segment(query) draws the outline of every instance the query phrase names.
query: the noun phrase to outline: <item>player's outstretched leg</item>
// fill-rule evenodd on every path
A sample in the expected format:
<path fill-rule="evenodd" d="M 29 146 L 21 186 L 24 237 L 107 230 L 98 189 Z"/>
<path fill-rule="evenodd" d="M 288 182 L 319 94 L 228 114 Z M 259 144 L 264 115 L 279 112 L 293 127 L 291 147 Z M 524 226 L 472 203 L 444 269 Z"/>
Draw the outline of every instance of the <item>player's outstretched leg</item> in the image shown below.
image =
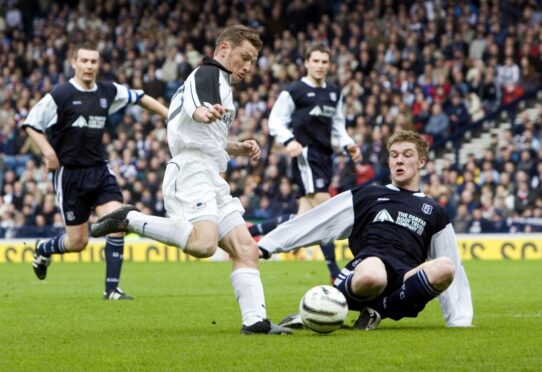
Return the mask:
<path fill-rule="evenodd" d="M 131 205 L 125 205 L 110 213 L 103 216 L 96 221 L 91 227 L 91 237 L 100 237 L 105 236 L 112 233 L 121 232 L 127 232 L 128 223 L 127 218 L 128 213 L 132 211 L 139 211 L 137 208 Z"/>

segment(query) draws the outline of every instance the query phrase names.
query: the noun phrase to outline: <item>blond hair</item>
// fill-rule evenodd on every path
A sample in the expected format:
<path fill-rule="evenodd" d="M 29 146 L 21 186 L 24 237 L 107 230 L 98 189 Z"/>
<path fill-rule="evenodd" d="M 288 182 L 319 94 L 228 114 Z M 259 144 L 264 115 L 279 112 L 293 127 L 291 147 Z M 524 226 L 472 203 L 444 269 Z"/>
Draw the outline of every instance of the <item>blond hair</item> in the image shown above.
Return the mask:
<path fill-rule="evenodd" d="M 429 147 L 428 143 L 417 133 L 412 131 L 403 130 L 399 130 L 392 135 L 389 139 L 387 145 L 388 152 L 392 145 L 396 143 L 400 143 L 404 142 L 416 144 L 415 145 L 420 159 L 427 158 Z"/>

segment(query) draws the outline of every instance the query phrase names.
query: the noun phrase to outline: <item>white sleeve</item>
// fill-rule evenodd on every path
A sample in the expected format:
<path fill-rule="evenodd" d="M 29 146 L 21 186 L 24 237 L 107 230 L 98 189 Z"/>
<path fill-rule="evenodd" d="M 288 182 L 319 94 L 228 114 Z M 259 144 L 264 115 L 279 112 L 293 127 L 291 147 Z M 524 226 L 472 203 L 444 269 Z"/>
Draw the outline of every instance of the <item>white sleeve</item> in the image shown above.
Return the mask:
<path fill-rule="evenodd" d="M 337 139 L 339 143 L 339 147 L 342 149 L 346 146 L 354 143 L 353 139 L 347 134 L 345 126 L 345 119 L 343 109 L 343 98 L 342 93 L 336 107 L 335 113 L 332 119 L 332 130 L 334 135 Z"/>
<path fill-rule="evenodd" d="M 288 129 L 288 125 L 291 121 L 291 117 L 296 107 L 291 95 L 286 91 L 282 91 L 279 95 L 270 113 L 269 120 L 269 129 L 270 133 L 275 139 L 279 143 L 283 144 L 290 139 L 294 138 L 293 132 Z"/>
<path fill-rule="evenodd" d="M 183 109 L 187 114 L 191 118 L 193 118 L 194 111 L 199 107 L 203 106 L 203 102 L 200 102 L 199 98 L 196 92 L 196 88 L 194 78 L 194 73 L 186 80 L 184 87 L 183 96 Z"/>
<path fill-rule="evenodd" d="M 57 115 L 57 106 L 53 99 L 53 97 L 48 93 L 31 109 L 27 117 L 24 122 L 23 126 L 27 126 L 31 127 L 40 132 L 44 132 L 49 127 L 56 124 L 58 116 Z"/>
<path fill-rule="evenodd" d="M 455 274 L 454 279 L 450 287 L 439 296 L 439 300 L 442 312 L 448 327 L 467 327 L 472 325 L 473 313 L 473 307 L 469 282 L 460 259 L 457 242 L 454 230 L 450 222 L 444 229 L 433 236 L 429 254 L 430 259 L 441 257 L 447 257 L 451 259 L 455 268 Z"/>
<path fill-rule="evenodd" d="M 270 253 L 285 252 L 301 247 L 309 246 L 318 243 L 328 243 L 338 239 L 342 239 L 346 238 L 350 235 L 354 221 L 354 216 L 353 199 L 351 191 L 345 191 L 303 214 L 292 219 L 280 225 L 275 229 L 263 237 L 258 243 L 259 246 Z"/>
<path fill-rule="evenodd" d="M 115 83 L 113 83 L 117 89 L 117 93 L 112 104 L 111 105 L 108 113 L 111 114 L 118 111 L 128 104 L 134 104 L 138 103 L 140 99 L 144 94 L 143 90 L 134 90 L 130 89 L 126 86 Z"/>

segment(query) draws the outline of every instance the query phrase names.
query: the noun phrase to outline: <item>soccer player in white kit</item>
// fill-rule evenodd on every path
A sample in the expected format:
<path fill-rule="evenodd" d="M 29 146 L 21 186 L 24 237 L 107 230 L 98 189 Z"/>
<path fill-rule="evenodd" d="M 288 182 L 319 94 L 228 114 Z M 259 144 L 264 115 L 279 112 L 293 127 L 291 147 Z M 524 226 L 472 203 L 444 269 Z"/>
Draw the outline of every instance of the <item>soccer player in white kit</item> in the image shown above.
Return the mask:
<path fill-rule="evenodd" d="M 267 318 L 263 287 L 258 269 L 259 250 L 248 229 L 242 216 L 244 210 L 239 200 L 231 196 L 228 183 L 219 175 L 226 170 L 229 155 L 246 155 L 257 161 L 260 156 L 259 146 L 253 139 L 241 142 L 227 141 L 228 130 L 235 117 L 235 107 L 233 102 L 232 87 L 253 70 L 262 43 L 256 31 L 241 25 L 227 27 L 217 38 L 214 58 L 205 58 L 200 66 L 193 71 L 172 99 L 168 116 L 168 142 L 172 157 L 166 168 L 163 184 L 165 205 L 169 218 L 144 215 L 131 206 L 126 206 L 98 220 L 91 228 L 92 236 L 101 236 L 114 231 L 130 231 L 178 247 L 190 255 L 201 258 L 213 256 L 218 245 L 231 256 L 233 264 L 231 280 L 242 314 L 242 334 L 279 334 L 292 333 L 289 329 L 271 323 Z"/>

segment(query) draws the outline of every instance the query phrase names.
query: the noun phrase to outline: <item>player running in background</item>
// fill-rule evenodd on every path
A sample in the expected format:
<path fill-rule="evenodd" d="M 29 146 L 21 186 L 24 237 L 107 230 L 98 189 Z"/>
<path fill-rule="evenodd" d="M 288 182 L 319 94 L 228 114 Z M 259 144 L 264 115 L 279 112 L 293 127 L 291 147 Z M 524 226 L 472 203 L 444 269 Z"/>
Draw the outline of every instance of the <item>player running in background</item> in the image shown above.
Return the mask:
<path fill-rule="evenodd" d="M 35 275 L 41 280 L 45 279 L 52 255 L 83 251 L 88 242 L 88 220 L 93 208 L 99 216 L 106 214 L 121 207 L 123 198 L 114 174 L 108 165 L 102 140 L 107 117 L 130 103 L 139 105 L 166 118 L 168 109 L 155 99 L 146 95 L 140 90 L 132 90 L 124 86 L 110 82 L 97 82 L 96 77 L 99 70 L 99 52 L 93 45 L 85 44 L 75 48 L 71 60 L 71 65 L 76 75 L 67 83 L 58 86 L 40 100 L 31 110 L 23 125 L 29 136 L 39 145 L 47 170 L 53 171 L 53 182 L 57 203 L 66 226 L 65 232 L 47 240 L 41 240 L 36 243 L 33 264 Z M 105 249 L 106 273 L 104 299 L 109 300 L 133 299 L 118 287 L 123 259 L 124 233 L 115 233 L 107 236 Z"/>
<path fill-rule="evenodd" d="M 242 334 L 262 333 L 292 333 L 289 329 L 272 324 L 267 318 L 263 288 L 258 267 L 259 250 L 249 233 L 242 215 L 244 210 L 239 200 L 231 196 L 228 183 L 219 174 L 225 171 L 230 155 L 246 155 L 257 161 L 261 155 L 258 144 L 252 140 L 241 142 L 227 142 L 228 130 L 235 117 L 236 110 L 233 102 L 232 87 L 253 71 L 262 42 L 255 31 L 241 25 L 235 25 L 225 29 L 218 37 L 213 59 L 206 57 L 198 68 L 193 71 L 173 98 L 169 110 L 168 129 L 168 142 L 172 157 L 166 168 L 163 184 L 165 205 L 169 218 L 150 216 L 140 213 L 132 207 L 124 207 L 98 220 L 91 228 L 93 237 L 116 231 L 130 231 L 178 247 L 190 255 L 201 258 L 213 256 L 218 245 L 231 256 L 233 265 L 231 281 L 242 315 Z"/>
<path fill-rule="evenodd" d="M 419 190 L 420 170 L 426 164 L 428 144 L 416 132 L 400 131 L 389 138 L 388 147 L 392 183 L 386 186 L 361 186 L 340 194 L 314 209 L 279 226 L 260 240 L 259 244 L 265 257 L 269 257 L 271 253 L 289 251 L 297 247 L 347 238 L 354 257 L 341 272 L 333 285 L 345 295 L 350 310 L 361 311 L 354 327 L 367 330 L 376 328 L 383 317 L 398 320 L 404 317 L 416 317 L 429 301 L 438 296 L 443 314 L 449 327 L 468 327 L 472 324 L 473 310 L 469 283 L 459 257 L 455 233 L 447 215 L 438 203 L 426 196 Z M 284 325 L 300 326 L 300 317 L 293 315 L 284 320 Z"/>
<path fill-rule="evenodd" d="M 337 137 L 339 147 L 348 152 L 355 163 L 361 160 L 360 150 L 346 132 L 342 97 L 339 87 L 326 81 L 326 77 L 330 67 L 330 51 L 325 46 L 319 45 L 309 49 L 305 56 L 306 76 L 281 92 L 271 111 L 269 119 L 269 128 L 276 141 L 284 145 L 291 160 L 293 180 L 298 185 L 299 207 L 296 215 L 300 215 L 321 204 L 331 197 L 328 191 L 332 178 L 333 156 L 332 136 Z M 340 271 L 335 259 L 335 243 L 331 241 L 321 246 L 332 280 L 336 278 Z M 265 234 L 281 222 L 290 218 L 289 216 L 281 216 L 276 219 L 254 225 L 251 229 L 251 234 Z"/>

